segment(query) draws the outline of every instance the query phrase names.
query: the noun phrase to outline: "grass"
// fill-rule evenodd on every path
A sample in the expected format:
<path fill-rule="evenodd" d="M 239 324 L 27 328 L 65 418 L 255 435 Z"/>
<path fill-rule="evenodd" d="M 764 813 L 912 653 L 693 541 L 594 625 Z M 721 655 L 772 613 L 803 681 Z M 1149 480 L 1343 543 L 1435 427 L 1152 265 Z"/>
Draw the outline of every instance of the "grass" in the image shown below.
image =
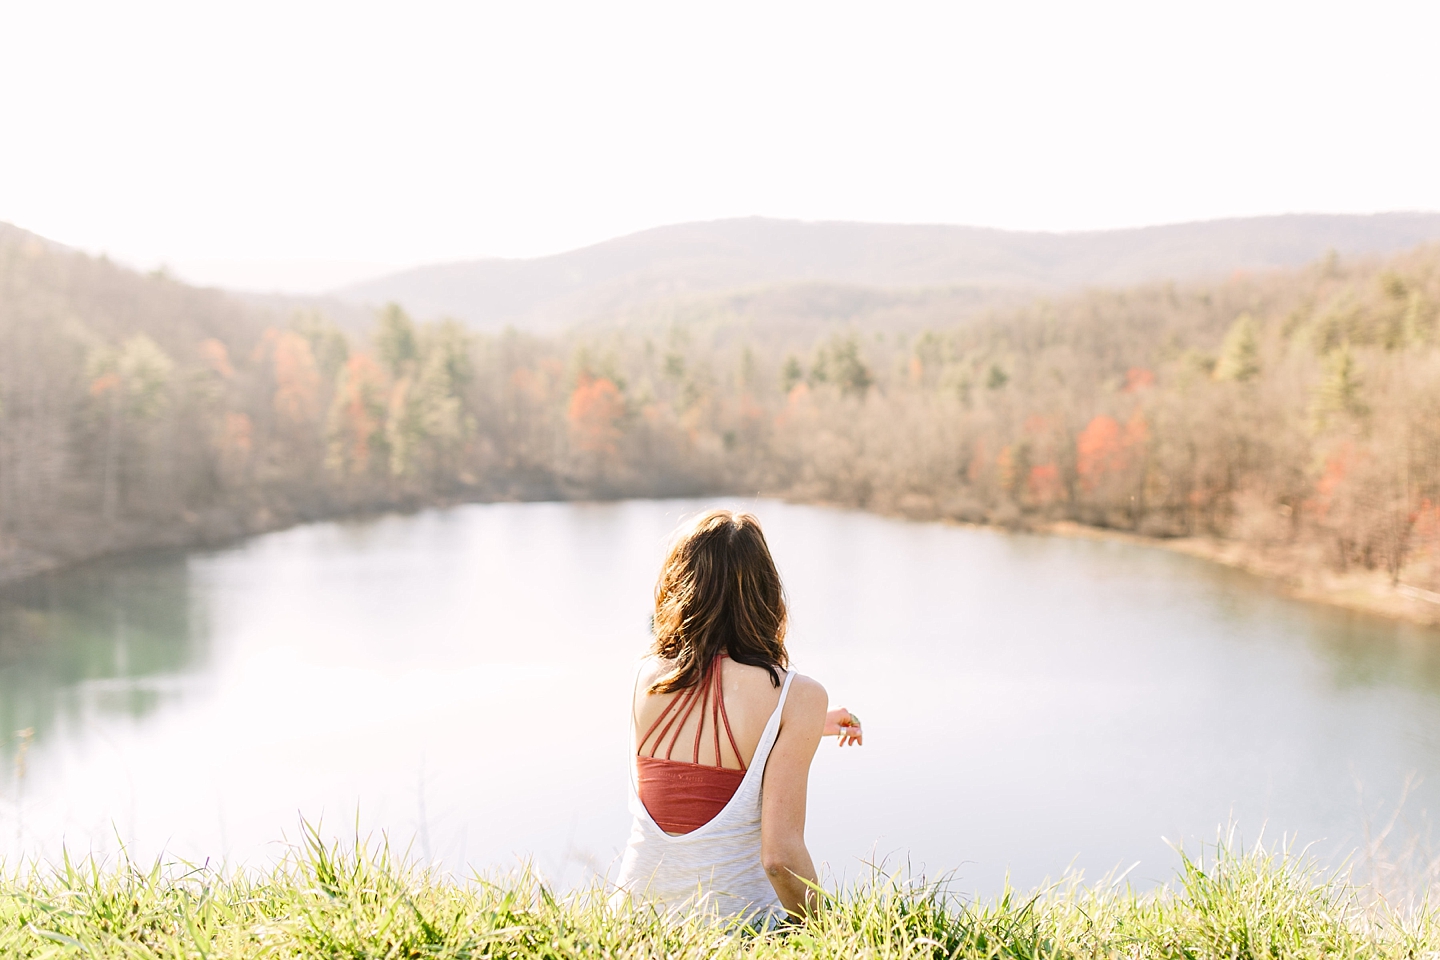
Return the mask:
<path fill-rule="evenodd" d="M 1423 897 L 1397 905 L 1288 848 L 1240 848 L 1225 840 L 1193 857 L 1184 855 L 1172 885 L 1142 894 L 1112 881 L 1087 886 L 1074 878 L 1024 895 L 1012 890 L 988 900 L 964 901 L 939 884 L 915 883 L 880 875 L 841 896 L 826 895 L 822 911 L 802 928 L 759 934 L 716 925 L 696 916 L 670 920 L 645 907 L 611 908 L 601 886 L 560 896 L 531 874 L 462 883 L 404 861 L 382 847 L 328 845 L 310 830 L 303 845 L 266 872 L 224 872 L 184 865 L 72 862 L 10 874 L 0 882 L 0 957 L 181 958 L 502 958 L 634 957 L 1011 958 L 1030 960 L 1046 958 L 1440 958 L 1440 916 Z"/>

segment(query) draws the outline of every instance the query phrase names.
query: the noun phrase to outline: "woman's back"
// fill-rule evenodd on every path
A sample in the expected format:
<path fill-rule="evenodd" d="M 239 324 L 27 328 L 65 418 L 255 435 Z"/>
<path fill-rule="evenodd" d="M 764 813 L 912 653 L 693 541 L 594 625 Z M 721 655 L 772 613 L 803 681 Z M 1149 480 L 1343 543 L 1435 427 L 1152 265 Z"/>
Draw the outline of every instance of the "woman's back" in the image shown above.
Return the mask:
<path fill-rule="evenodd" d="M 730 763 L 722 769 L 735 772 L 733 794 L 716 805 L 712 816 L 683 833 L 669 832 L 660 825 L 675 811 L 651 810 L 645 800 L 667 799 L 667 794 L 652 790 L 644 799 L 645 752 L 637 753 L 632 775 L 630 801 L 633 825 L 617 882 L 621 889 L 679 910 L 699 906 L 722 916 L 746 916 L 763 923 L 779 919 L 786 914 L 761 863 L 762 792 L 767 761 L 778 739 L 788 696 L 797 675 L 788 671 L 777 690 L 766 671 L 723 660 L 716 665 L 722 694 L 728 693 L 725 711 L 738 714 L 731 722 L 737 754 L 727 735 L 720 738 L 720 759 Z M 685 691 L 663 695 L 645 693 L 649 685 L 638 681 L 632 743 L 641 748 L 640 738 L 658 723 L 663 727 L 665 713 Z M 685 745 L 686 759 L 677 762 L 688 766 L 697 740 L 709 751 L 703 766 L 715 768 L 714 714 L 694 709 L 675 742 Z M 649 671 L 664 667 L 646 662 L 641 671 L 641 681 Z M 664 740 L 669 744 L 676 732 L 673 728 Z M 752 669 L 759 677 L 746 675 Z"/>
<path fill-rule="evenodd" d="M 736 662 L 727 657 L 720 657 L 715 667 L 719 677 L 719 694 L 738 755 L 725 731 L 724 720 L 719 728 L 720 750 L 716 757 L 714 711 L 695 709 L 682 723 L 666 732 L 657 755 L 731 769 L 745 769 L 750 765 L 764 729 L 779 700 L 780 693 L 767 669 Z M 662 694 L 647 692 L 654 683 L 673 669 L 672 664 L 649 656 L 642 663 L 636 685 L 633 709 L 635 739 L 646 755 L 657 744 L 659 729 L 652 730 L 668 709 L 671 716 L 683 710 L 682 699 L 694 691 L 688 690 Z M 698 732 L 700 741 L 699 759 L 693 759 L 692 748 Z M 668 753 L 666 747 L 674 740 L 676 748 Z M 647 732 L 651 734 L 644 743 L 639 742 Z"/>
<path fill-rule="evenodd" d="M 745 676 L 745 665 L 732 662 L 723 652 L 712 659 L 709 667 L 694 684 L 682 690 L 661 694 L 650 688 L 662 676 L 674 672 L 674 664 L 659 661 L 643 673 L 654 673 L 642 696 L 637 688 L 635 737 L 637 748 L 635 779 L 638 798 L 656 824 L 672 836 L 692 832 L 719 815 L 739 789 L 761 741 L 764 728 L 779 699 L 769 672 L 753 668 L 757 676 Z M 729 700 L 736 702 L 739 739 L 727 705 L 726 687 L 730 688 Z"/>

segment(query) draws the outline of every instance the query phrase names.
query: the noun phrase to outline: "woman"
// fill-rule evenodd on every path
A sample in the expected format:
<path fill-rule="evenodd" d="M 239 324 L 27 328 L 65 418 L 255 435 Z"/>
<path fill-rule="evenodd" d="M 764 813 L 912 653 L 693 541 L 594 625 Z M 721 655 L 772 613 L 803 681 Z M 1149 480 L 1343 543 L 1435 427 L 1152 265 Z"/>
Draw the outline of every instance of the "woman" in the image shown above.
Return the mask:
<path fill-rule="evenodd" d="M 713 509 L 677 538 L 665 560 L 656 589 L 652 647 L 640 670 L 633 696 L 631 806 L 634 822 L 617 883 L 630 896 L 659 902 L 671 910 L 696 906 L 763 924 L 787 917 L 803 919 L 813 906 L 816 871 L 803 839 L 809 766 L 822 736 L 837 735 L 841 746 L 863 742 L 858 718 L 843 708 L 829 711 L 824 687 L 790 669 L 784 641 L 788 621 L 781 582 L 758 521 L 750 514 Z"/>

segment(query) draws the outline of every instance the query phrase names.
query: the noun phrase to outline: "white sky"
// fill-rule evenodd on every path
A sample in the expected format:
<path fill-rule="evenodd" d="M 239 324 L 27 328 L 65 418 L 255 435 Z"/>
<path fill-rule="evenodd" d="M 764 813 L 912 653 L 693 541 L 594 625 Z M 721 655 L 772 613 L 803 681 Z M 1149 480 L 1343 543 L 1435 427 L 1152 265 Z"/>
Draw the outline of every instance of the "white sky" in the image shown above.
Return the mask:
<path fill-rule="evenodd" d="M 420 261 L 551 253 L 663 223 L 755 214 L 813 219 L 960 223 L 1030 229 L 1076 230 L 1281 212 L 1440 209 L 1439 5 L 1432 2 L 979 3 L 539 3 L 75 3 L 0 0 L 0 218 L 55 239 L 145 267 L 166 263 L 189 279 L 266 289 L 310 290 Z"/>

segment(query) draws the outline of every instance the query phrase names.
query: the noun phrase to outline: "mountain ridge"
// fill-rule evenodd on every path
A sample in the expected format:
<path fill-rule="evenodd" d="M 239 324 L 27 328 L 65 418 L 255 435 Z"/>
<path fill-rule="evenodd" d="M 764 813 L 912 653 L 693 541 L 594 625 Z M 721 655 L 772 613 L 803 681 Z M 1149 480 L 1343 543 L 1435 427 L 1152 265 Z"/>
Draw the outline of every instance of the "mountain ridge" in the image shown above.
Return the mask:
<path fill-rule="evenodd" d="M 334 290 L 335 298 L 373 305 L 394 301 L 420 317 L 453 316 L 478 329 L 520 328 L 544 333 L 671 298 L 773 284 L 815 282 L 886 288 L 963 288 L 1048 295 L 1091 286 L 1123 286 L 1152 281 L 1202 279 L 1241 270 L 1253 271 L 1300 266 L 1332 250 L 1343 256 L 1387 254 L 1440 239 L 1440 212 L 1392 212 L 1376 214 L 1295 214 L 1202 221 L 1115 230 L 1062 233 L 1011 231 L 982 227 L 784 220 L 758 217 L 693 222 L 658 227 L 554 255 L 527 259 L 491 258 L 422 266 Z"/>

